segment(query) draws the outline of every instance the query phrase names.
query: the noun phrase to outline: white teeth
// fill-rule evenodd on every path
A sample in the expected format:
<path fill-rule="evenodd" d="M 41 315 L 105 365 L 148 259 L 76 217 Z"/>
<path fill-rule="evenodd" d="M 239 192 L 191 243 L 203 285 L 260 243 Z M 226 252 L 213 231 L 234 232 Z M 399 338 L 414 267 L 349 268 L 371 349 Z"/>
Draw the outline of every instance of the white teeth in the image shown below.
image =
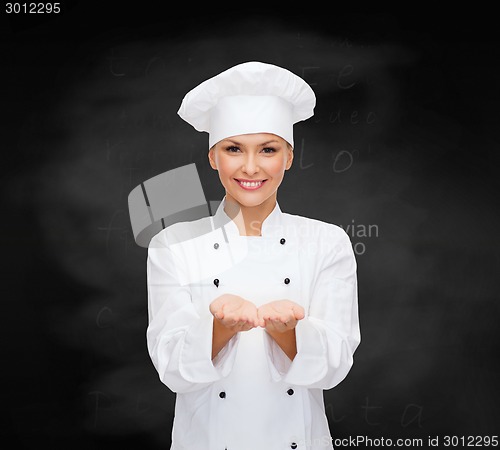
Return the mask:
<path fill-rule="evenodd" d="M 250 182 L 240 181 L 240 184 L 245 187 L 256 187 L 261 185 L 262 183 L 262 181 L 254 182 Z"/>

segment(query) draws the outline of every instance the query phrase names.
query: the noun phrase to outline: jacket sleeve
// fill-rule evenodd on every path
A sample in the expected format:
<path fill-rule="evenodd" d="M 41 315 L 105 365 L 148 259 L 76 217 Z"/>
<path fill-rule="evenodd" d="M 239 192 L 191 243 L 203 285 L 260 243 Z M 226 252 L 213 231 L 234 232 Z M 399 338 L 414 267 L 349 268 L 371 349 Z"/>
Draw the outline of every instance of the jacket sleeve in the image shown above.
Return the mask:
<path fill-rule="evenodd" d="M 161 381 L 174 392 L 191 392 L 202 388 L 218 380 L 230 370 L 234 353 L 231 349 L 235 344 L 236 338 L 229 342 L 224 350 L 212 361 L 212 345 L 213 317 L 209 310 L 199 311 L 193 303 L 189 284 L 181 282 L 186 265 L 182 257 L 167 244 L 165 233 L 161 232 L 152 238 L 148 249 L 147 270 L 149 324 L 147 330 L 147 341 L 148 351 Z"/>
<path fill-rule="evenodd" d="M 286 383 L 305 386 L 311 388 L 329 389 L 339 384 L 347 375 L 353 364 L 353 355 L 360 342 L 360 334 L 358 313 L 357 290 L 356 263 L 351 243 L 348 236 L 341 228 L 330 225 L 322 239 L 319 253 L 314 255 L 316 272 L 312 280 L 311 296 L 305 318 L 299 321 L 296 328 L 297 353 L 293 361 L 286 362 L 276 356 L 277 349 L 274 350 L 274 365 Z"/>

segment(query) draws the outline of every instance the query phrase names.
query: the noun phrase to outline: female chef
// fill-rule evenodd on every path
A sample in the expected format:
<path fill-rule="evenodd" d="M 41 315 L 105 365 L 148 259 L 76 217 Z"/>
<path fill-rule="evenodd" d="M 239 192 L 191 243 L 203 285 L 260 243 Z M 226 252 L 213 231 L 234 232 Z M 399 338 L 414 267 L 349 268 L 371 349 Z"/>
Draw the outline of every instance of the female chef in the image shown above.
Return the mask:
<path fill-rule="evenodd" d="M 251 62 L 235 66 L 203 82 L 186 95 L 178 114 L 196 129 L 209 134 L 209 164 L 217 171 L 226 195 L 213 217 L 171 225 L 154 236 L 149 246 L 147 263 L 149 312 L 148 349 L 161 381 L 177 394 L 171 450 L 332 450 L 332 442 L 324 407 L 323 390 L 330 389 L 342 381 L 352 366 L 354 353 L 360 341 L 357 300 L 356 263 L 349 238 L 340 227 L 312 219 L 283 213 L 277 202 L 277 190 L 293 159 L 293 124 L 314 115 L 315 97 L 309 85 L 289 71 L 270 64 Z"/>

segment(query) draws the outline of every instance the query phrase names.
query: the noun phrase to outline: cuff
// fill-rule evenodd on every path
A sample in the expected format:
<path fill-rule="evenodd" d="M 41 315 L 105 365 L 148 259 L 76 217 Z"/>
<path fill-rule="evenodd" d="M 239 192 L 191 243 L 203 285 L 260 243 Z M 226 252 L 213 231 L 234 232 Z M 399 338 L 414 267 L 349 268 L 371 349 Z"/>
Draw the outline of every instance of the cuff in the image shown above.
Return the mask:
<path fill-rule="evenodd" d="M 217 381 L 220 377 L 219 371 L 215 367 L 211 360 L 212 349 L 213 315 L 205 315 L 190 325 L 185 334 L 184 341 L 180 354 L 180 360 L 179 369 L 181 376 L 189 382 L 200 383 L 205 383 Z"/>
<path fill-rule="evenodd" d="M 236 333 L 220 351 L 212 361 L 214 366 L 218 371 L 221 377 L 226 377 L 230 373 L 233 366 L 236 354 L 237 346 L 239 339 L 239 333 Z"/>
<path fill-rule="evenodd" d="M 315 319 L 306 317 L 298 322 L 296 328 L 297 353 L 285 377 L 285 381 L 290 384 L 301 385 L 310 385 L 322 379 L 326 374 L 328 369 L 327 358 L 327 349 L 324 337 L 320 326 L 314 324 Z"/>
<path fill-rule="evenodd" d="M 263 330 L 264 336 L 264 342 L 265 352 L 267 359 L 268 365 L 270 372 L 273 381 L 278 381 L 282 379 L 286 374 L 291 366 L 292 362 L 275 341 L 265 330 Z"/>

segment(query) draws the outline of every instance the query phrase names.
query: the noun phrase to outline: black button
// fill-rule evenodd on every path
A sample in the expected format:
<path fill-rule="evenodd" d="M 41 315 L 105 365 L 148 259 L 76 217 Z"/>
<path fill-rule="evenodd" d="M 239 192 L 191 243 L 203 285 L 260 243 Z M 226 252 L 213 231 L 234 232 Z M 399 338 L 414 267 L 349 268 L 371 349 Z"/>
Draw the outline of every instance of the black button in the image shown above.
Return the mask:
<path fill-rule="evenodd" d="M 214 249 L 218 249 L 219 248 L 219 244 L 217 243 L 214 244 Z"/>
<path fill-rule="evenodd" d="M 290 279 L 289 278 L 285 278 L 284 281 L 285 284 L 289 284 L 290 283 Z"/>
<path fill-rule="evenodd" d="M 223 391 L 219 393 L 219 397 L 223 399 L 224 398 L 226 397 L 226 393 Z"/>
<path fill-rule="evenodd" d="M 220 286 L 219 285 L 219 279 L 214 279 L 214 280 L 213 282 L 216 287 Z"/>
<path fill-rule="evenodd" d="M 290 388 L 290 389 L 287 390 L 288 395 L 290 395 L 290 396 L 294 394 L 294 390 Z"/>
<path fill-rule="evenodd" d="M 284 238 L 281 238 L 280 240 L 280 244 L 284 245 L 286 241 Z"/>
<path fill-rule="evenodd" d="M 297 447 L 297 445 L 294 441 L 292 444 L 291 442 L 291 447 L 292 449 L 296 449 Z"/>

